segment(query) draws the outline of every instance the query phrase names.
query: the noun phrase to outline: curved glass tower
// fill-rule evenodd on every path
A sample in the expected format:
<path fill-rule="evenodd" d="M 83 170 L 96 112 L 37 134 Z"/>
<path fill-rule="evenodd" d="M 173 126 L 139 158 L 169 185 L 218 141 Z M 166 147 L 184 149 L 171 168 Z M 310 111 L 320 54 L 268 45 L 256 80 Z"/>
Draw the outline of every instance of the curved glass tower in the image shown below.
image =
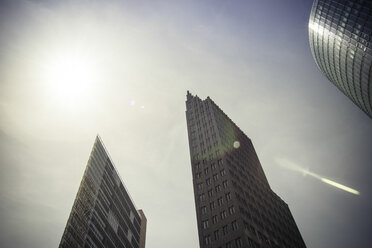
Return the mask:
<path fill-rule="evenodd" d="M 312 53 L 315 60 L 318 66 L 325 74 L 330 81 L 334 84 L 369 116 L 372 118 L 372 12 L 372 2 L 369 0 L 315 0 L 311 12 L 309 23 L 309 40 Z"/>

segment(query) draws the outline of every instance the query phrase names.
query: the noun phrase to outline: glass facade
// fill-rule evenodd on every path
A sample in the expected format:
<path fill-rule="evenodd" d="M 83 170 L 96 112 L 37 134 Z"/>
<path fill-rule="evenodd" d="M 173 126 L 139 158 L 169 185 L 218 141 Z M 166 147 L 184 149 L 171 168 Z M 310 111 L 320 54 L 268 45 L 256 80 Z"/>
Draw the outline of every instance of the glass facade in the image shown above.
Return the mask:
<path fill-rule="evenodd" d="M 286 203 L 271 190 L 255 150 L 251 141 L 240 129 L 209 97 L 204 100 L 192 95 L 188 91 L 186 105 L 186 113 L 194 192 L 200 248 L 218 248 L 261 247 L 288 248 L 292 247 L 301 248 L 306 246 L 288 207 Z"/>
<path fill-rule="evenodd" d="M 83 247 L 138 248 L 143 248 L 144 244 L 146 225 L 147 221 L 142 211 L 138 212 L 135 207 L 110 158 L 99 136 L 97 136 L 75 200 L 59 246 L 60 248 Z"/>
<path fill-rule="evenodd" d="M 372 34 L 372 2 L 369 0 L 315 0 L 311 12 L 309 23 L 309 40 L 312 53 L 315 60 L 320 70 L 324 72 L 328 79 L 334 84 L 368 115 L 372 118 L 372 42 L 371 38 Z"/>

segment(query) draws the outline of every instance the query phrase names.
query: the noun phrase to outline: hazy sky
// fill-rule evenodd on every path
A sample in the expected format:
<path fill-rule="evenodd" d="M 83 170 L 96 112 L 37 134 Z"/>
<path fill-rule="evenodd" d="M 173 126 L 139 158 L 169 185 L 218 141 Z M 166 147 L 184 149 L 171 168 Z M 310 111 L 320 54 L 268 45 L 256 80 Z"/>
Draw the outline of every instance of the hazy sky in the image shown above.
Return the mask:
<path fill-rule="evenodd" d="M 0 2 L 0 247 L 50 248 L 58 246 L 90 153 L 96 134 L 100 134 L 137 207 L 143 209 L 148 219 L 147 248 L 175 247 L 182 248 L 198 247 L 197 229 L 185 116 L 186 90 L 203 98 L 210 96 L 252 140 L 272 188 L 289 206 L 308 247 L 332 248 L 367 247 L 370 243 L 372 224 L 372 152 L 372 120 L 331 84 L 317 68 L 310 52 L 308 41 L 307 24 L 312 2 L 308 0 L 194 1 L 10 1 Z M 360 191 L 360 195 L 354 195 L 326 184 L 317 179 L 280 166 L 277 160 L 284 160 L 322 176 Z"/>

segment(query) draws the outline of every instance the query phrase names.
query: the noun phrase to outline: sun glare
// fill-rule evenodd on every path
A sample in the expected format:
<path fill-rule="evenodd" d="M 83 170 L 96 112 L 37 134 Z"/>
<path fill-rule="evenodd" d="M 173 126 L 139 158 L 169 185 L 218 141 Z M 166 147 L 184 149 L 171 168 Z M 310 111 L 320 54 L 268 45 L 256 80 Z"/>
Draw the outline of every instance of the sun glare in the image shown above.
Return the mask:
<path fill-rule="evenodd" d="M 76 105 L 78 103 L 84 102 L 91 92 L 95 83 L 97 70 L 94 67 L 92 61 L 83 56 L 75 55 L 66 53 L 56 57 L 49 62 L 46 69 L 46 81 L 49 91 L 48 93 L 52 99 L 56 100 L 65 105 L 72 104 Z"/>

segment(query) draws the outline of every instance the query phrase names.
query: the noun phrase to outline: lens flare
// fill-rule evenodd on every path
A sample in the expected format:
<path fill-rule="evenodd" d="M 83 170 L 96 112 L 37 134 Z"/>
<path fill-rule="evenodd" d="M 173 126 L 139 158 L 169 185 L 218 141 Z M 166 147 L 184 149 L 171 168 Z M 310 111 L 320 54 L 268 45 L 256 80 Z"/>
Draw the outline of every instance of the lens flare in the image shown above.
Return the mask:
<path fill-rule="evenodd" d="M 356 190 L 351 188 L 335 182 L 331 180 L 325 178 L 321 178 L 322 181 L 333 186 L 341 189 L 350 193 L 358 195 L 361 194 Z"/>
<path fill-rule="evenodd" d="M 276 160 L 279 165 L 290 170 L 296 171 L 301 173 L 305 176 L 308 175 L 320 180 L 321 181 L 325 183 L 348 192 L 356 195 L 360 195 L 360 192 L 356 190 L 326 178 L 319 175 L 308 170 L 309 169 L 304 169 L 292 162 L 285 159 L 283 159 L 277 158 Z"/>
<path fill-rule="evenodd" d="M 240 147 L 240 142 L 239 141 L 235 141 L 233 144 L 233 146 L 236 150 L 237 149 Z"/>

